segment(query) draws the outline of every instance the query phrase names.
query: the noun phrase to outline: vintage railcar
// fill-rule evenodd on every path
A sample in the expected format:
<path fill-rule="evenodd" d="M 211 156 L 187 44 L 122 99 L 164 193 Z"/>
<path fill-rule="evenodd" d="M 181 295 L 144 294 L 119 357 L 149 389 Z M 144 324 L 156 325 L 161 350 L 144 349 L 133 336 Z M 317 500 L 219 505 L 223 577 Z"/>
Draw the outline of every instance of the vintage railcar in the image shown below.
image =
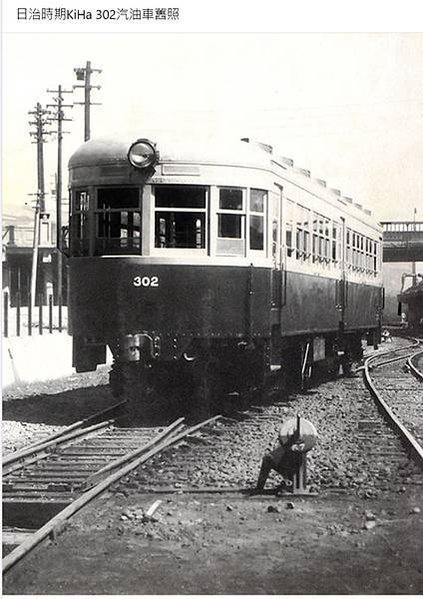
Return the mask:
<path fill-rule="evenodd" d="M 409 275 L 413 281 L 411 286 L 403 291 L 398 295 L 399 307 L 399 312 L 402 312 L 402 304 L 407 305 L 407 317 L 408 329 L 413 333 L 419 335 L 423 335 L 423 275 L 420 274 L 413 277 L 413 275 Z"/>
<path fill-rule="evenodd" d="M 198 382 L 200 389 L 212 376 L 214 396 L 260 384 L 270 370 L 280 369 L 304 382 L 318 364 L 336 369 L 341 362 L 346 370 L 361 354 L 361 339 L 366 334 L 375 341 L 379 335 L 383 295 L 381 276 L 381 228 L 366 210 L 306 171 L 295 167 L 292 160 L 276 156 L 271 147 L 245 139 L 234 143 L 175 143 L 153 139 L 88 141 L 74 153 L 69 162 L 70 189 L 69 238 L 69 304 L 74 366 L 78 372 L 92 370 L 105 361 L 107 345 L 114 356 L 111 380 L 114 392 L 145 404 L 154 403 L 153 382 L 167 380 L 172 387 L 180 378 Z"/>

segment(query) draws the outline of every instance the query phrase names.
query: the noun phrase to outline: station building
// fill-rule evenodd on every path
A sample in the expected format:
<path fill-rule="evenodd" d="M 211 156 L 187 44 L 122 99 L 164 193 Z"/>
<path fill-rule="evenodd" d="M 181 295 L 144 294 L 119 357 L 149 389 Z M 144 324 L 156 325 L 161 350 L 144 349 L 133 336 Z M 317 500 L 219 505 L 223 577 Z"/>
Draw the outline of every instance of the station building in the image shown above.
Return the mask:
<path fill-rule="evenodd" d="M 10 305 L 15 307 L 18 301 L 22 305 L 27 305 L 31 287 L 31 278 L 33 258 L 34 220 L 33 214 L 18 214 L 4 213 L 2 221 L 2 286 L 3 292 L 8 292 Z M 40 243 L 38 249 L 36 294 L 36 304 L 42 303 L 46 305 L 48 296 L 52 294 L 57 302 L 57 250 L 55 246 L 55 223 L 51 221 L 50 214 L 44 214 L 40 220 Z M 66 267 L 64 264 L 63 273 L 63 286 L 62 293 L 63 303 L 66 303 Z"/>

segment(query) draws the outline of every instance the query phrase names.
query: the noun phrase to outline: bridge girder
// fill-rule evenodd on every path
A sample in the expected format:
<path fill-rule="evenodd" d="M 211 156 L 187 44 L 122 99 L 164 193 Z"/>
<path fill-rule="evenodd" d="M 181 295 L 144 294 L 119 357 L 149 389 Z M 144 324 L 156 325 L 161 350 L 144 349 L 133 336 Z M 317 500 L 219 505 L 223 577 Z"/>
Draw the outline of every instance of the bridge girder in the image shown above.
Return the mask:
<path fill-rule="evenodd" d="M 423 261 L 423 222 L 409 221 L 390 221 L 381 223 L 383 227 L 383 263 L 396 262 L 418 262 Z"/>

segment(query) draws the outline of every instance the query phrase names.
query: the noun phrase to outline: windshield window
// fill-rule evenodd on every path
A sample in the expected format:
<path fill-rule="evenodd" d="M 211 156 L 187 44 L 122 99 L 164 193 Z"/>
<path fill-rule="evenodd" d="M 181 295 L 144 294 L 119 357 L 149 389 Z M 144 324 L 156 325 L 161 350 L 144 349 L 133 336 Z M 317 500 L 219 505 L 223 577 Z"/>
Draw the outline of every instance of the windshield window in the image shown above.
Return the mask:
<path fill-rule="evenodd" d="M 155 248 L 179 248 L 206 249 L 207 213 L 207 188 L 203 187 L 177 186 L 156 186 L 154 190 L 155 200 Z"/>
<path fill-rule="evenodd" d="M 99 255 L 119 253 L 126 253 L 141 254 L 141 223 L 140 196 L 138 186 L 129 188 L 100 188 L 97 192 L 96 221 L 96 233 L 95 254 Z"/>

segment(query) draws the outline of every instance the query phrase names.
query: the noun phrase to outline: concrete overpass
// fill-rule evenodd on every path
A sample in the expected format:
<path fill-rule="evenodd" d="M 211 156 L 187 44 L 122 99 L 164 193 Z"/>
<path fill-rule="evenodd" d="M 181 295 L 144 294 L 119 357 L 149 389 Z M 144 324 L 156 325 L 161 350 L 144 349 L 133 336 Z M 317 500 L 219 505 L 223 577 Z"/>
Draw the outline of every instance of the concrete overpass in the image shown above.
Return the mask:
<path fill-rule="evenodd" d="M 423 262 L 423 221 L 382 221 L 383 231 L 383 263 L 404 262 Z"/>

